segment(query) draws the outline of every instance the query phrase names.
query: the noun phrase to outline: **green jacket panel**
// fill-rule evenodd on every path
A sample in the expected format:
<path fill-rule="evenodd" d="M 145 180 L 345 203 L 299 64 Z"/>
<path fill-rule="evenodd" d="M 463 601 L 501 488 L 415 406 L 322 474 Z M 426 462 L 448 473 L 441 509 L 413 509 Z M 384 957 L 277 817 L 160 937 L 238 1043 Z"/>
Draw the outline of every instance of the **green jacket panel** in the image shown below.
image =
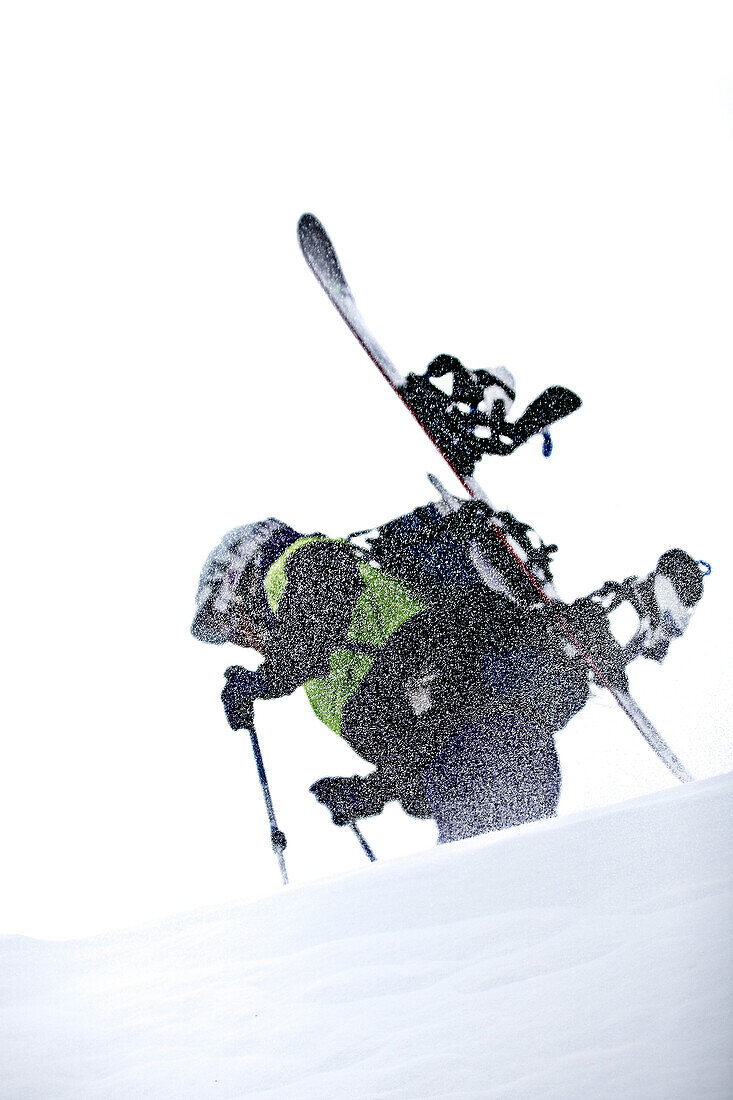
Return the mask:
<path fill-rule="evenodd" d="M 359 559 L 356 564 L 363 583 L 363 589 L 355 604 L 350 625 L 342 644 L 330 653 L 328 675 L 308 680 L 304 686 L 313 710 L 322 721 L 336 732 L 340 734 L 343 708 L 369 671 L 378 652 L 399 627 L 425 608 L 411 596 L 399 581 Z M 303 537 L 290 545 L 269 569 L 264 579 L 264 589 L 270 608 L 275 614 L 287 586 L 286 564 L 291 555 L 307 544 L 316 541 L 339 542 L 317 535 Z"/>

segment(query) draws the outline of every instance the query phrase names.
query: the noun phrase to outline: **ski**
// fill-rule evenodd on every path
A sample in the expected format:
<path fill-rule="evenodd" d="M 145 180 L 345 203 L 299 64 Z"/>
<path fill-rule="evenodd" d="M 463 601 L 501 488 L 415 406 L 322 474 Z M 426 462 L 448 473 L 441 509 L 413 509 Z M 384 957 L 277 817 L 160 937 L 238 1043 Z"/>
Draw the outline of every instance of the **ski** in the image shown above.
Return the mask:
<path fill-rule="evenodd" d="M 492 505 L 474 476 L 441 445 L 440 433 L 418 415 L 410 400 L 408 382 L 375 338 L 361 315 L 334 248 L 321 222 L 313 214 L 305 213 L 298 222 L 298 238 L 302 253 L 315 278 L 354 336 L 400 398 L 451 469 L 470 497 Z M 501 530 L 492 524 L 491 530 L 523 571 L 569 641 L 587 663 L 597 682 L 606 688 L 668 770 L 682 782 L 689 782 L 694 778 L 631 696 L 611 683 L 576 636 L 551 599 L 508 541 Z M 533 404 L 533 431 L 541 427 L 536 409 L 546 395 L 550 395 L 547 406 L 556 405 L 556 420 L 578 406 L 563 395 L 570 393 L 555 386 Z M 498 574 L 475 546 L 471 554 L 483 579 L 493 588 L 497 588 Z"/>

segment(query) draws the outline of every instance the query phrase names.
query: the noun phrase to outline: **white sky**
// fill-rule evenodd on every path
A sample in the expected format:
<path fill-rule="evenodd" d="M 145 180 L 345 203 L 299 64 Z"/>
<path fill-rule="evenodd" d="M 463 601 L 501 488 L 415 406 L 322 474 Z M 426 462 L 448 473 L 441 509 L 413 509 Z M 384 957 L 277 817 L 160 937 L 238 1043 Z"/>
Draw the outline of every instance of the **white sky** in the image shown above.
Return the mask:
<path fill-rule="evenodd" d="M 570 599 L 610 579 L 650 570 L 663 550 L 679 544 L 715 567 L 690 630 L 663 665 L 633 668 L 632 692 L 697 777 L 732 767 L 729 520 L 733 95 L 730 9 L 726 4 L 489 4 L 375 3 L 366 5 L 144 4 L 5 4 L 0 17 L 2 361 L 4 365 L 5 597 L 0 931 L 55 936 L 83 934 L 207 903 L 271 892 L 279 883 L 248 739 L 229 733 L 218 699 L 224 669 L 239 652 L 198 645 L 188 633 L 198 572 L 211 546 L 232 526 L 269 515 L 336 535 L 375 524 L 430 499 L 427 470 L 454 481 L 327 303 L 298 252 L 294 228 L 304 209 L 325 221 L 366 318 L 400 370 L 420 370 L 441 350 L 457 354 L 470 367 L 504 364 L 517 376 L 519 409 L 552 382 L 576 388 L 585 406 L 557 430 L 549 462 L 532 443 L 508 460 L 487 459 L 477 473 L 488 495 L 557 543 L 555 574 L 560 594 Z M 359 770 L 360 762 L 312 716 L 302 693 L 256 711 L 261 742 L 294 882 L 358 865 L 364 857 L 347 831 L 337 831 L 306 790 L 314 778 Z M 563 813 L 674 784 L 612 703 L 591 705 L 558 739 L 564 772 Z M 432 845 L 435 830 L 392 809 L 364 830 L 383 857 Z"/>

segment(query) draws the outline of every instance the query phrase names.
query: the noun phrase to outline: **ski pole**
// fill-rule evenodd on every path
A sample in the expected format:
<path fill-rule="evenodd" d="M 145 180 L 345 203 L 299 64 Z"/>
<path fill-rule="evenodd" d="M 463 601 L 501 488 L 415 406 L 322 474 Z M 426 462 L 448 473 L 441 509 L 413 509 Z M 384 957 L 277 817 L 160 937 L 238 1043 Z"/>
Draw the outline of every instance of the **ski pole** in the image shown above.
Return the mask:
<path fill-rule="evenodd" d="M 370 861 L 372 862 L 376 861 L 376 857 L 373 851 L 355 822 L 351 822 L 350 826 L 365 853 Z"/>
<path fill-rule="evenodd" d="M 283 853 L 287 843 L 285 835 L 278 827 L 266 774 L 253 719 L 253 717 L 248 727 L 259 778 L 267 810 L 271 831 L 271 842 L 278 861 L 280 871 L 284 885 L 288 885 L 288 878 Z"/>

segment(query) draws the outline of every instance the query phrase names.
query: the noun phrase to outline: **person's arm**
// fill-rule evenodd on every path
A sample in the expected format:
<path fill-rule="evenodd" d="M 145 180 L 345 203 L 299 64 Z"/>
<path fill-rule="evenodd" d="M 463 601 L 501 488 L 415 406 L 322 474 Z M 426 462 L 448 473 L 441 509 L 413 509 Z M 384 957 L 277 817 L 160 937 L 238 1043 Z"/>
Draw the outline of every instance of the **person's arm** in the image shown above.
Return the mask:
<path fill-rule="evenodd" d="M 351 622 L 355 605 L 364 588 L 353 551 L 345 544 L 329 542 L 310 543 L 296 551 L 286 563 L 287 586 L 278 606 L 275 624 L 265 647 L 265 659 L 255 674 L 257 694 L 260 698 L 271 698 L 289 694 L 309 679 L 328 674 L 331 653 L 343 642 Z"/>

